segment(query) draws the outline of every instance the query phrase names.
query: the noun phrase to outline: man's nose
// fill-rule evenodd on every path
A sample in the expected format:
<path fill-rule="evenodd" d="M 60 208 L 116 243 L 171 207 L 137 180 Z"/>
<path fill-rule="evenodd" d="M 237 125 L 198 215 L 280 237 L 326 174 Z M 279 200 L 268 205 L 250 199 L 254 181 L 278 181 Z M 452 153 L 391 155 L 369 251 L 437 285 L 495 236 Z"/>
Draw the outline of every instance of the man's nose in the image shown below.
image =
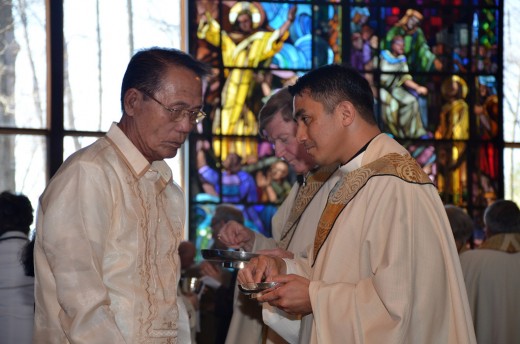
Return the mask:
<path fill-rule="evenodd" d="M 285 150 L 282 143 L 276 142 L 274 145 L 275 156 L 278 158 L 283 158 L 283 157 Z"/>
<path fill-rule="evenodd" d="M 307 136 L 306 129 L 303 125 L 298 124 L 297 127 L 296 134 L 296 138 L 298 142 L 298 143 L 302 144 L 303 143 L 307 140 Z"/>
<path fill-rule="evenodd" d="M 184 133 L 189 133 L 196 128 L 196 124 L 191 121 L 188 116 L 183 116 L 181 120 L 177 123 L 177 130 Z"/>

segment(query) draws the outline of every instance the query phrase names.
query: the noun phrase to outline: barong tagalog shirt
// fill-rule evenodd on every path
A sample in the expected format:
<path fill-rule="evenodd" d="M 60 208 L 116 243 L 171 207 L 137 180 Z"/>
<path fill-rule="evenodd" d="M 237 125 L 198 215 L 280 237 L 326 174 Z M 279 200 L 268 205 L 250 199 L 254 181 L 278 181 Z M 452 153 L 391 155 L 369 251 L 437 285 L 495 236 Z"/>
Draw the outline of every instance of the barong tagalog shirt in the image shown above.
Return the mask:
<path fill-rule="evenodd" d="M 296 273 L 310 279 L 309 294 L 313 312 L 302 318 L 299 343 L 476 343 L 465 287 L 457 252 L 448 219 L 436 188 L 402 146 L 385 134 L 380 134 L 374 138 L 365 151 L 341 168 L 345 174 L 332 191 L 319 223 L 314 244 L 310 247 L 307 259 L 286 260 L 288 273 Z"/>
<path fill-rule="evenodd" d="M 177 248 L 182 239 L 185 220 L 185 204 L 183 191 L 172 180 L 171 170 L 164 161 L 156 161 L 150 164 L 118 127 L 114 122 L 105 137 L 74 154 L 64 162 L 40 198 L 37 220 L 35 255 L 36 284 L 35 289 L 36 305 L 34 343 L 190 343 L 189 321 L 183 301 L 176 293 L 180 273 L 180 264 Z"/>

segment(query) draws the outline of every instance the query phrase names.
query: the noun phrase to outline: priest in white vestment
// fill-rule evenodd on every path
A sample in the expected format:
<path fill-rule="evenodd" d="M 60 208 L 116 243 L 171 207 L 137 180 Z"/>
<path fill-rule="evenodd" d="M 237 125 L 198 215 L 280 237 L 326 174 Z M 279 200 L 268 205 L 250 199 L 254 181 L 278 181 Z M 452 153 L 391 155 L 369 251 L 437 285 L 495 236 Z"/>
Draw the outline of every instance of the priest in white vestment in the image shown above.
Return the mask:
<path fill-rule="evenodd" d="M 487 238 L 478 249 L 468 250 L 460 255 L 461 264 L 468 293 L 468 297 L 477 339 L 479 344 L 497 344 L 520 343 L 520 328 L 519 324 L 520 314 L 520 210 L 517 204 L 509 200 L 497 200 L 487 208 L 484 214 L 484 220 Z"/>
<path fill-rule="evenodd" d="M 475 337 L 465 288 L 457 252 L 448 220 L 436 188 L 403 146 L 385 134 L 380 133 L 373 115 L 373 97 L 368 83 L 355 69 L 338 65 L 328 65 L 314 70 L 301 77 L 289 90 L 294 96 L 294 113 L 298 125 L 297 138 L 320 165 L 340 164 L 344 175 L 331 192 L 319 221 L 314 242 L 309 248 L 307 258 L 286 259 L 264 256 L 253 259 L 239 274 L 239 282 L 258 282 L 263 278 L 282 283 L 279 287 L 258 297 L 259 302 L 267 302 L 289 313 L 303 315 L 299 343 L 475 343 Z"/>

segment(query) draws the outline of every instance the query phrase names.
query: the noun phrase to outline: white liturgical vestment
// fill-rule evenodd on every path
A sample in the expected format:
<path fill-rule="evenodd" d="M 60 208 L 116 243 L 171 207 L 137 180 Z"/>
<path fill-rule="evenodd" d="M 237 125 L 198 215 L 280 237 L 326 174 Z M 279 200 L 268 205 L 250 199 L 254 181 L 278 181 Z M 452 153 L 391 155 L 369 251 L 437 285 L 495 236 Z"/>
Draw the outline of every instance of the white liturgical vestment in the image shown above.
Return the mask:
<path fill-rule="evenodd" d="M 313 312 L 303 318 L 300 333 L 300 343 L 414 343 L 459 343 L 475 343 L 475 337 L 459 260 L 449 222 L 438 192 L 403 147 L 385 134 L 380 134 L 371 141 L 366 151 L 342 167 L 343 177 L 334 188 L 318 225 L 328 224 L 330 231 L 323 232 L 318 229 L 314 245 L 310 247 L 308 259 L 286 260 L 289 273 L 296 273 L 310 279 L 309 294 Z M 383 157 L 387 157 L 381 166 L 389 166 L 398 174 L 373 173 L 368 165 Z M 327 217 L 341 201 L 347 203 L 333 219 Z"/>
<path fill-rule="evenodd" d="M 320 213 L 326 203 L 328 194 L 340 177 L 341 173 L 338 169 L 331 175 L 332 169 L 328 167 L 320 170 L 307 180 L 304 185 L 295 184 L 291 191 L 277 211 L 272 220 L 273 230 L 273 238 L 267 238 L 256 232 L 253 251 L 276 248 L 278 243 L 283 243 L 283 247 L 292 252 L 297 256 L 306 255 L 306 247 L 313 242 Z M 244 295 L 236 295 L 233 316 L 226 340 L 226 344 L 245 343 L 262 344 L 262 335 L 263 325 L 261 307 L 257 301 Z M 266 343 L 285 343 L 283 339 L 269 331 L 267 334 Z M 295 216 L 294 212 L 298 207 L 300 211 L 300 216 Z"/>

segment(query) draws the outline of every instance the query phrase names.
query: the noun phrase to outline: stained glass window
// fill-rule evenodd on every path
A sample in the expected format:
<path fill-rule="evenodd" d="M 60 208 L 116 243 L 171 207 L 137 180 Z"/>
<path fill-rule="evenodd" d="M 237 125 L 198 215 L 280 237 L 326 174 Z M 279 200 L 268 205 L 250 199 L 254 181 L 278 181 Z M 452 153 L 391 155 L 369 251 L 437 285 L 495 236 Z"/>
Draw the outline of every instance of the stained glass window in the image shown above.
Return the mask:
<path fill-rule="evenodd" d="M 247 218 L 253 228 L 265 234 L 270 235 L 270 219 L 277 206 L 262 197 L 260 188 L 252 189 L 247 199 L 231 199 L 226 194 L 227 175 L 224 171 L 230 154 L 241 156 L 241 168 L 256 183 L 274 161 L 272 148 L 259 137 L 256 116 L 266 98 L 280 87 L 293 83 L 298 76 L 315 67 L 331 63 L 348 63 L 357 68 L 371 83 L 376 101 L 375 111 L 380 128 L 406 146 L 437 186 L 443 202 L 465 207 L 471 214 L 480 214 L 490 201 L 503 195 L 503 139 L 501 94 L 502 86 L 502 62 L 501 35 L 503 4 L 497 0 L 416 0 L 412 4 L 408 1 L 288 1 L 284 2 L 208 1 L 190 1 L 190 52 L 213 66 L 215 73 L 206 90 L 206 112 L 210 114 L 191 137 L 190 204 L 192 209 L 191 236 L 211 240 L 208 224 L 214 205 L 221 202 L 236 203 L 252 215 Z M 203 154 L 207 168 L 215 172 L 212 187 L 200 172 L 202 166 L 197 158 Z M 290 182 L 295 180 L 291 171 L 286 178 Z"/>

